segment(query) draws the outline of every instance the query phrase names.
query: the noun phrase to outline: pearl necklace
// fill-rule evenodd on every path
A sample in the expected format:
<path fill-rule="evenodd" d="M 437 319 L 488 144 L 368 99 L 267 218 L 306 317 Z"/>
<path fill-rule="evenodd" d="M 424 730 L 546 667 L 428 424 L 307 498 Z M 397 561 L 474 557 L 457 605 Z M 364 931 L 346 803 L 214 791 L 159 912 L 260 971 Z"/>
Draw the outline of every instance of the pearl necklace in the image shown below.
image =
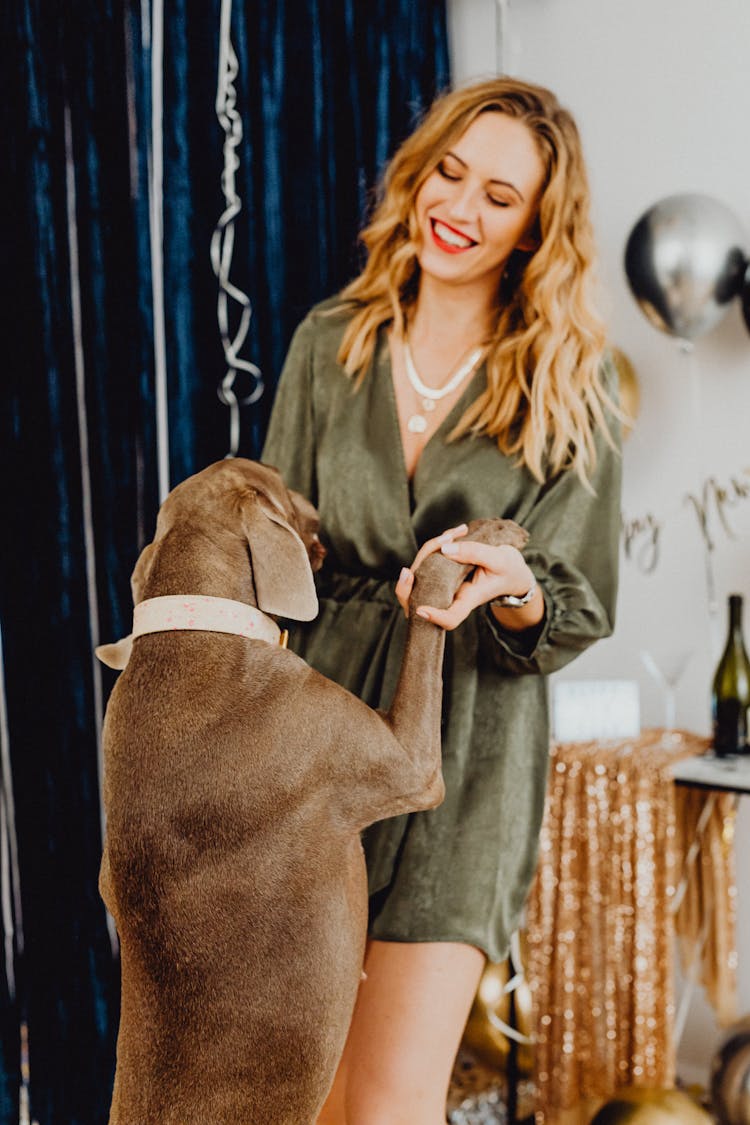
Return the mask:
<path fill-rule="evenodd" d="M 475 348 L 466 360 L 447 381 L 444 385 L 438 388 L 432 388 L 423 383 L 416 370 L 407 339 L 403 339 L 403 349 L 406 373 L 410 383 L 421 400 L 422 414 L 418 411 L 411 415 L 407 421 L 407 431 L 416 434 L 424 433 L 427 427 L 427 420 L 423 414 L 434 410 L 436 402 L 453 392 L 473 370 L 482 356 L 482 347 Z"/>

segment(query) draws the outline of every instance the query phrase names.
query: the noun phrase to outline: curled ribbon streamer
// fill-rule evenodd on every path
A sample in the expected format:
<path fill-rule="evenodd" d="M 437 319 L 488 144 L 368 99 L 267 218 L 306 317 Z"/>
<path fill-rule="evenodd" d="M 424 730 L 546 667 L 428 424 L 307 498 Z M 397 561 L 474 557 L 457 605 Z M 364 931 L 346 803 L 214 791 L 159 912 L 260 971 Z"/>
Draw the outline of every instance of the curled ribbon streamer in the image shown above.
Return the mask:
<path fill-rule="evenodd" d="M 523 966 L 520 933 L 517 929 L 511 936 L 510 943 L 510 959 L 512 966 L 515 971 L 503 988 L 503 995 L 507 995 L 517 990 L 526 980 Z M 507 1037 L 522 1045 L 534 1045 L 535 1039 L 524 1034 L 518 1029 L 511 1026 L 493 1011 L 487 1010 L 487 1018 L 492 1026 Z"/>
<path fill-rule="evenodd" d="M 2 636 L 0 631 L 0 895 L 4 941 L 5 972 L 9 996 L 15 998 L 14 951 L 21 957 L 24 946 L 19 865 L 11 769 L 9 735 L 6 707 Z"/>
<path fill-rule="evenodd" d="M 225 135 L 223 148 L 224 164 L 221 181 L 226 206 L 217 223 L 211 239 L 210 256 L 213 270 L 218 280 L 217 317 L 227 370 L 217 392 L 220 399 L 230 410 L 230 449 L 227 457 L 236 457 L 239 447 L 239 406 L 256 403 L 263 393 L 264 385 L 260 369 L 251 362 L 240 358 L 238 354 L 247 336 L 252 315 L 250 298 L 229 280 L 234 244 L 234 221 L 243 204 L 235 189 L 235 173 L 240 166 L 236 150 L 243 137 L 241 118 L 236 108 L 237 100 L 234 81 L 238 73 L 238 61 L 230 39 L 231 0 L 222 0 L 220 23 L 220 38 L 216 113 Z M 246 397 L 239 399 L 234 390 L 235 379 L 240 371 L 248 373 L 255 381 L 255 386 Z M 231 335 L 229 324 L 229 299 L 241 307 L 239 322 L 235 335 Z"/>
<path fill-rule="evenodd" d="M 496 71 L 499 76 L 505 74 L 507 69 L 507 58 L 506 45 L 508 38 L 509 8 L 509 0 L 496 0 Z"/>
<path fill-rule="evenodd" d="M 11 890 L 10 846 L 5 798 L 5 793 L 0 791 L 0 897 L 1 901 L 5 972 L 9 996 L 12 1000 L 15 996 L 14 948 L 14 932 Z"/>

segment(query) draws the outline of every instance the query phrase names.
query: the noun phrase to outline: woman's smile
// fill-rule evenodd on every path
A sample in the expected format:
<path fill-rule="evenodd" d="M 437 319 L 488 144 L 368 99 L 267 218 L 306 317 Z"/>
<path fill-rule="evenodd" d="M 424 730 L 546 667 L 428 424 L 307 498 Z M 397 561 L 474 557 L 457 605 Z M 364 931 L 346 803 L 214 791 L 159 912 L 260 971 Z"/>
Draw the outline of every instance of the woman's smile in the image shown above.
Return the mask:
<path fill-rule="evenodd" d="M 430 220 L 434 242 L 443 252 L 454 254 L 466 251 L 477 245 L 477 241 L 469 237 L 443 221 L 432 216 Z"/>

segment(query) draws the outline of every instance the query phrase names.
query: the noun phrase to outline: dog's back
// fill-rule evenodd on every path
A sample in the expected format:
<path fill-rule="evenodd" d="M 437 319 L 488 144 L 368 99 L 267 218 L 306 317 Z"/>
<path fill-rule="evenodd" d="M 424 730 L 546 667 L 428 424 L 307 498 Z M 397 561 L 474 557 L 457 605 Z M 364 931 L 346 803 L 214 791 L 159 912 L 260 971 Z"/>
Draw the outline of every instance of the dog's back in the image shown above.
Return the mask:
<path fill-rule="evenodd" d="M 285 1105 L 284 1122 L 310 1121 L 326 1091 L 351 1014 L 352 986 L 359 974 L 366 915 L 360 842 L 337 819 L 320 774 L 313 716 L 304 702 L 315 674 L 290 652 L 224 635 L 182 633 L 141 637 L 111 697 L 104 731 L 109 835 L 100 884 L 121 936 L 123 972 L 122 1014 L 112 1123 L 161 1122 L 181 1125 L 275 1121 L 278 1108 Z M 275 1067 L 271 1085 L 267 1071 L 269 1058 Z"/>

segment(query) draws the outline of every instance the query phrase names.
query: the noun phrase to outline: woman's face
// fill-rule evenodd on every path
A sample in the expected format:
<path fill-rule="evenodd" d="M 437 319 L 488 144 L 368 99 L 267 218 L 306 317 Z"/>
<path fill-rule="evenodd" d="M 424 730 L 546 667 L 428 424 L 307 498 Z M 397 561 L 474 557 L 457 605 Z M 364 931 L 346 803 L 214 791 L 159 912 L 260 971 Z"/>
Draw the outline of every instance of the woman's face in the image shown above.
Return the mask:
<path fill-rule="evenodd" d="M 418 259 L 423 273 L 449 283 L 462 284 L 484 281 L 496 290 L 508 259 L 514 249 L 531 250 L 537 246 L 531 233 L 537 213 L 545 171 L 533 134 L 525 124 L 503 113 L 492 111 L 479 115 L 447 152 L 419 190 L 415 202 L 420 241 Z"/>

